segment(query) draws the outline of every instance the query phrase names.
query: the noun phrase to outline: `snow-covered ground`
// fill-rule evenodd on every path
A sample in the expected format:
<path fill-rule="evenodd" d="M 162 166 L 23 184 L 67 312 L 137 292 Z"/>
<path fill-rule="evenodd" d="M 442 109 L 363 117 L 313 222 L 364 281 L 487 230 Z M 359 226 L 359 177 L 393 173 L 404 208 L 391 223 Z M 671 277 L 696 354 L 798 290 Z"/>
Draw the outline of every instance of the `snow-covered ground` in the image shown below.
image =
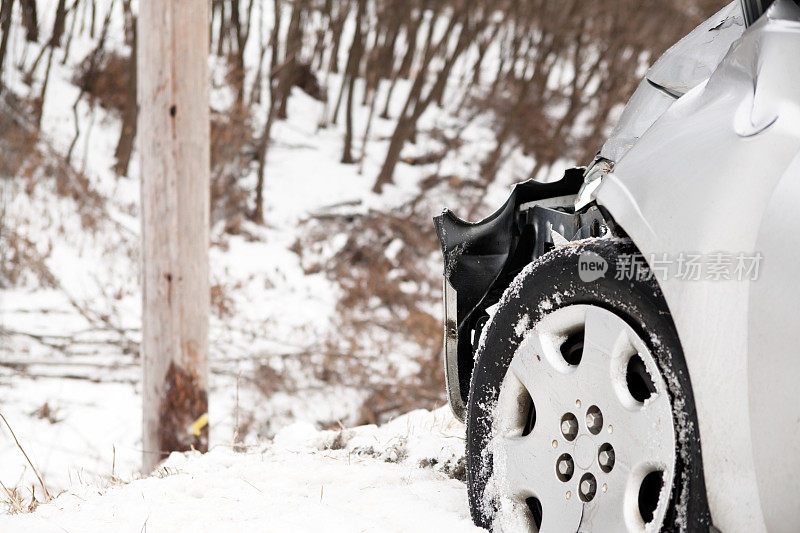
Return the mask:
<path fill-rule="evenodd" d="M 204 455 L 196 453 L 174 454 L 152 476 L 131 481 L 109 478 L 79 481 L 49 503 L 40 505 L 35 513 L 0 517 L 0 531 L 34 533 L 67 532 L 171 532 L 191 530 L 200 532 L 241 531 L 319 531 L 342 532 L 477 531 L 469 517 L 464 484 L 455 478 L 463 476 L 463 428 L 445 408 L 434 411 L 414 411 L 380 427 L 370 426 L 319 432 L 308 424 L 298 423 L 281 430 L 272 442 L 239 453 L 221 445 Z"/>

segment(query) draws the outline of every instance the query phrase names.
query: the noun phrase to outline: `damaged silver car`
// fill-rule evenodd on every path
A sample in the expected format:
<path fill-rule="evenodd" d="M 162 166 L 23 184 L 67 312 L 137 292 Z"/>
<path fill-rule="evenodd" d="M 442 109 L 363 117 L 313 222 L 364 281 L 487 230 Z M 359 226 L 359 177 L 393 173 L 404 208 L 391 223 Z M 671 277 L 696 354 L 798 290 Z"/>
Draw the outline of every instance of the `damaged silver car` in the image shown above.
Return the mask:
<path fill-rule="evenodd" d="M 469 224 L 446 211 L 435 220 L 445 258 L 445 363 L 449 400 L 455 415 L 466 422 L 469 502 L 476 524 L 501 531 L 584 532 L 659 531 L 800 531 L 800 401 L 800 329 L 795 311 L 800 301 L 800 236 L 794 211 L 800 203 L 800 8 L 791 0 L 732 2 L 668 50 L 651 68 L 628 103 L 616 128 L 589 167 L 571 169 L 556 183 L 519 183 L 504 206 L 484 221 Z"/>

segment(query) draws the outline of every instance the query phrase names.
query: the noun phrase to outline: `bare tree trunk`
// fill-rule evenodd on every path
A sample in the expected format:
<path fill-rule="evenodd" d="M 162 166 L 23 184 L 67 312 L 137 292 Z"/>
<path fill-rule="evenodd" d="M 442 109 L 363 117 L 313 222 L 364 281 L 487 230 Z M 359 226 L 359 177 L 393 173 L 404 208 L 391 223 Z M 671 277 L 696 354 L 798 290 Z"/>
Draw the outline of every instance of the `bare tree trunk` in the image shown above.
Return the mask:
<path fill-rule="evenodd" d="M 329 60 L 329 72 L 338 73 L 339 71 L 339 51 L 341 42 L 341 38 L 346 20 L 350 9 L 350 4 L 351 0 L 345 0 L 338 3 L 336 18 L 332 26 L 332 43 L 331 54 Z"/>
<path fill-rule="evenodd" d="M 385 102 L 383 110 L 380 115 L 380 118 L 385 119 L 390 119 L 390 107 L 394 91 L 399 76 L 395 76 L 391 81 L 389 88 L 386 95 Z"/>
<path fill-rule="evenodd" d="M 500 28 L 500 24 L 496 24 L 490 35 L 478 42 L 478 56 L 473 66 L 473 72 L 471 84 L 476 85 L 480 84 L 481 72 L 485 56 L 490 46 L 495 40 Z"/>
<path fill-rule="evenodd" d="M 272 67 L 270 72 L 269 81 L 270 93 L 269 91 L 270 103 L 264 128 L 257 147 L 257 154 L 258 166 L 255 203 L 255 207 L 251 217 L 253 221 L 260 224 L 264 222 L 263 205 L 263 196 L 265 180 L 267 157 L 272 127 L 279 104 L 280 98 L 276 76 L 278 49 L 277 45 L 280 28 L 280 0 L 274 0 L 275 22 L 271 35 L 271 54 L 270 63 Z"/>
<path fill-rule="evenodd" d="M 225 33 L 225 29 L 227 25 L 225 4 L 225 0 L 218 0 L 217 3 L 219 14 L 220 25 L 219 27 L 217 41 L 217 55 L 221 57 L 224 55 Z"/>
<path fill-rule="evenodd" d="M 91 0 L 91 6 L 90 29 L 90 38 L 94 39 L 95 35 L 95 27 L 97 7 L 96 0 Z"/>
<path fill-rule="evenodd" d="M 110 22 L 116 0 L 112 0 L 108 8 L 103 24 L 101 33 L 96 46 L 89 57 L 89 65 L 87 69 L 90 73 L 96 70 L 98 62 L 103 52 Z M 72 107 L 75 132 L 73 139 L 69 147 L 65 158 L 67 163 L 70 163 L 74 149 L 80 136 L 80 129 L 78 108 L 79 104 L 85 93 L 85 89 L 82 87 Z M 44 90 L 42 93 L 42 103 L 44 100 Z M 87 131 L 87 144 L 88 142 L 88 134 L 91 130 Z M 48 74 L 50 65 L 48 61 Z"/>
<path fill-rule="evenodd" d="M 236 46 L 236 50 L 233 54 L 235 59 L 235 64 L 234 68 L 236 69 L 234 80 L 236 86 L 237 98 L 237 103 L 241 105 L 244 101 L 244 79 L 245 75 L 244 58 L 244 49 L 245 45 L 240 16 L 240 5 L 239 0 L 231 0 L 231 31 L 233 35 Z"/>
<path fill-rule="evenodd" d="M 75 35 L 75 28 L 78 17 L 77 9 L 79 0 L 75 0 L 70 10 L 72 13 L 72 19 L 70 24 L 70 28 L 67 35 L 67 41 L 64 47 L 61 63 L 61 65 L 66 65 L 67 61 L 69 57 L 69 53 L 74 35 Z"/>
<path fill-rule="evenodd" d="M 410 77 L 410 71 L 416 51 L 417 38 L 420 26 L 424 17 L 424 9 L 419 7 L 417 15 L 409 18 L 410 22 L 406 27 L 406 32 L 407 50 L 400 67 L 397 76 L 404 79 Z"/>
<path fill-rule="evenodd" d="M 368 102 L 369 110 L 366 124 L 362 140 L 361 150 L 358 161 L 359 163 L 359 174 L 363 173 L 365 157 L 366 157 L 366 151 L 376 106 L 378 89 L 377 86 L 375 89 L 369 92 Z M 381 83 L 378 81 L 378 86 Z"/>
<path fill-rule="evenodd" d="M 376 28 L 375 35 L 370 46 L 368 37 L 370 33 L 368 16 L 367 18 L 367 29 L 363 31 L 363 37 L 361 40 L 361 58 L 366 58 L 363 69 L 365 82 L 365 89 L 362 94 L 361 106 L 366 106 L 368 103 L 368 97 L 374 87 L 374 81 L 378 72 L 377 55 L 376 50 L 381 46 L 378 34 L 379 28 Z"/>
<path fill-rule="evenodd" d="M 287 30 L 286 47 L 284 59 L 278 79 L 279 106 L 277 112 L 280 119 L 287 119 L 287 111 L 288 99 L 291 93 L 292 83 L 297 67 L 297 59 L 302 47 L 302 33 L 301 22 L 302 14 L 305 8 L 306 0 L 295 0 Z"/>
<path fill-rule="evenodd" d="M 322 22 L 317 31 L 316 40 L 311 65 L 315 71 L 319 71 L 323 69 L 328 32 L 331 30 L 333 22 L 333 0 L 325 0 L 321 9 Z"/>
<path fill-rule="evenodd" d="M 353 106 L 355 81 L 358 76 L 364 45 L 364 36 L 362 32 L 362 25 L 364 13 L 366 6 L 366 0 L 359 0 L 357 8 L 355 33 L 354 35 L 345 75 L 348 85 L 348 94 L 346 114 L 346 130 L 345 134 L 343 154 L 341 162 L 345 164 L 351 164 L 355 162 L 352 152 L 353 128 Z"/>
<path fill-rule="evenodd" d="M 231 29 L 236 46 L 236 51 L 234 55 L 236 72 L 235 80 L 237 92 L 237 103 L 241 105 L 244 104 L 244 96 L 245 66 L 244 55 L 249 37 L 250 22 L 252 13 L 253 1 L 255 0 L 250 0 L 247 7 L 246 20 L 241 21 L 240 0 L 231 0 Z"/>
<path fill-rule="evenodd" d="M 377 60 L 377 66 L 380 78 L 388 79 L 393 75 L 394 69 L 396 44 L 400 34 L 401 25 L 403 20 L 402 16 L 402 12 L 406 9 L 406 5 L 396 2 L 388 8 L 387 18 L 389 18 L 388 23 L 387 33 L 381 47 Z"/>
<path fill-rule="evenodd" d="M 530 62 L 526 62 L 521 78 L 520 90 L 516 98 L 516 102 L 508 115 L 504 117 L 503 124 L 496 136 L 496 147 L 488 157 L 481 163 L 481 179 L 487 184 L 493 181 L 505 148 L 506 143 L 511 135 L 513 129 L 516 124 L 521 111 L 527 103 L 526 99 L 528 92 L 533 84 L 533 80 L 537 75 L 536 69 L 529 78 L 527 70 L 530 66 Z M 537 61 L 537 66 L 541 65 L 541 61 Z"/>
<path fill-rule="evenodd" d="M 2 35 L 0 38 L 0 95 L 3 91 L 4 85 L 2 82 L 3 67 L 11 25 L 13 5 L 13 0 L 2 0 L 2 4 L 0 7 L 0 31 L 2 31 Z"/>
<path fill-rule="evenodd" d="M 465 20 L 454 13 L 447 28 L 441 39 L 435 44 L 427 46 L 419 72 L 412 87 L 391 139 L 386 158 L 372 190 L 377 193 L 381 192 L 384 185 L 391 183 L 396 165 L 405 142 L 413 133 L 419 118 L 438 92 L 442 90 L 453 64 L 468 46 L 471 39 L 477 33 L 477 28 L 462 28 L 455 50 L 447 59 L 434 85 L 423 99 L 422 92 L 431 62 L 436 55 L 447 45 L 453 30 L 459 23 L 466 24 Z"/>
<path fill-rule="evenodd" d="M 261 103 L 262 81 L 263 75 L 264 63 L 268 43 L 265 38 L 264 31 L 263 4 L 259 2 L 258 22 L 259 20 L 259 58 L 256 71 L 251 88 L 249 102 L 250 106 Z"/>
<path fill-rule="evenodd" d="M 135 20 L 133 18 L 133 44 L 131 48 L 131 54 L 127 86 L 126 87 L 126 103 L 123 113 L 120 137 L 115 152 L 115 172 L 120 176 L 127 175 L 129 163 L 133 150 L 136 132 L 138 110 L 137 103 L 137 52 Z"/>
<path fill-rule="evenodd" d="M 208 324 L 209 302 L 208 269 L 210 157 L 209 153 L 208 2 L 204 0 L 141 0 L 139 4 L 138 33 L 138 53 L 139 137 L 142 183 L 143 297 L 142 351 L 144 368 L 143 393 L 143 468 L 147 472 L 172 451 L 208 450 Z"/>
<path fill-rule="evenodd" d="M 23 24 L 26 29 L 26 40 L 30 42 L 37 42 L 39 34 L 38 29 L 38 15 L 36 1 L 34 0 L 21 0 L 22 13 L 23 17 Z"/>
<path fill-rule="evenodd" d="M 271 134 L 271 130 L 277 110 L 277 100 L 272 99 L 266 122 L 257 150 L 258 167 L 256 188 L 255 207 L 251 219 L 258 224 L 263 224 L 264 220 L 263 205 L 263 195 L 265 180 L 267 157 Z"/>
<path fill-rule="evenodd" d="M 340 90 L 334 107 L 331 114 L 330 121 L 332 124 L 337 125 L 338 121 L 339 113 L 344 96 L 346 92 L 347 84 L 347 76 L 343 74 Z"/>
<path fill-rule="evenodd" d="M 35 102 L 35 122 L 37 129 L 40 129 L 45 99 L 49 82 L 49 78 L 52 64 L 53 50 L 54 50 L 52 46 L 47 46 L 42 49 L 47 51 L 48 57 L 42 84 L 39 96 Z"/>
<path fill-rule="evenodd" d="M 280 0 L 273 0 L 273 7 L 275 19 L 274 25 L 270 37 L 271 58 L 270 61 L 270 72 L 269 76 L 271 80 L 275 74 L 275 71 L 277 67 L 278 59 L 278 54 L 280 31 L 282 17 Z"/>
<path fill-rule="evenodd" d="M 66 17 L 66 0 L 59 0 L 57 6 L 51 36 L 46 46 L 41 47 L 40 51 L 30 68 L 25 77 L 29 82 L 33 80 L 34 73 L 38 67 L 39 63 L 46 53 L 49 54 L 48 58 L 47 69 L 45 75 L 45 81 L 40 95 L 44 96 L 50 69 L 52 62 L 52 51 L 54 47 L 60 46 L 62 37 L 65 29 Z M 43 105 L 41 101 L 39 105 Z"/>
<path fill-rule="evenodd" d="M 353 95 L 354 91 L 355 77 L 349 77 L 347 105 L 345 113 L 346 115 L 346 120 L 343 153 L 341 161 L 344 164 L 351 164 L 355 162 L 352 152 L 353 128 Z"/>
<path fill-rule="evenodd" d="M 391 78 L 389 88 L 386 94 L 384 106 L 382 111 L 379 116 L 384 119 L 390 119 L 390 107 L 395 89 L 399 78 L 403 77 L 403 71 L 404 67 L 410 68 L 410 63 L 413 58 L 416 45 L 416 34 L 418 30 L 418 22 L 422 16 L 423 10 L 419 9 L 417 18 L 412 18 L 410 10 L 405 7 L 401 11 L 405 13 L 405 20 L 398 16 L 398 20 L 397 33 L 391 41 L 391 53 L 392 61 L 394 61 L 394 48 L 396 40 L 399 35 L 401 28 L 405 26 L 407 44 L 408 49 L 400 66 L 395 71 L 392 64 L 386 64 L 387 76 Z"/>
<path fill-rule="evenodd" d="M 50 46 L 60 46 L 62 36 L 65 30 L 66 8 L 66 0 L 59 0 L 57 5 L 53 31 L 50 42 Z"/>

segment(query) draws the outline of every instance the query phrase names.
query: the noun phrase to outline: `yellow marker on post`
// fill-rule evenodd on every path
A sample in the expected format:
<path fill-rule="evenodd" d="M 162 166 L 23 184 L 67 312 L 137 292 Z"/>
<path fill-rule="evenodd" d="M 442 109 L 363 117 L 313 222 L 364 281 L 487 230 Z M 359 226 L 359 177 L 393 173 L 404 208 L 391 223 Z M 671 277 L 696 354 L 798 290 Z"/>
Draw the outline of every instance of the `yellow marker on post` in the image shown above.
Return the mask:
<path fill-rule="evenodd" d="M 196 420 L 189 426 L 189 431 L 192 435 L 196 436 L 200 435 L 202 429 L 207 425 L 209 420 L 208 417 L 208 413 L 204 413 Z"/>

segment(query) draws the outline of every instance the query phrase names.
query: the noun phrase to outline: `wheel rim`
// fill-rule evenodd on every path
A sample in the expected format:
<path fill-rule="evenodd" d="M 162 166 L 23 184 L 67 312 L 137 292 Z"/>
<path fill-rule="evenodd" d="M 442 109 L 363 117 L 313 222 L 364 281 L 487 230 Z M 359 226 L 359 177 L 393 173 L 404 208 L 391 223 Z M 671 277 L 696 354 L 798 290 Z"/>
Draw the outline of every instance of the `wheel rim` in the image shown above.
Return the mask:
<path fill-rule="evenodd" d="M 514 355 L 500 389 L 492 425 L 493 474 L 487 485 L 487 493 L 496 502 L 500 530 L 538 530 L 544 533 L 586 531 L 658 531 L 663 524 L 675 471 L 675 431 L 667 386 L 646 344 L 622 318 L 604 308 L 588 305 L 574 305 L 558 309 L 546 316 L 527 333 Z M 523 316 L 517 329 L 527 326 L 528 316 Z"/>

